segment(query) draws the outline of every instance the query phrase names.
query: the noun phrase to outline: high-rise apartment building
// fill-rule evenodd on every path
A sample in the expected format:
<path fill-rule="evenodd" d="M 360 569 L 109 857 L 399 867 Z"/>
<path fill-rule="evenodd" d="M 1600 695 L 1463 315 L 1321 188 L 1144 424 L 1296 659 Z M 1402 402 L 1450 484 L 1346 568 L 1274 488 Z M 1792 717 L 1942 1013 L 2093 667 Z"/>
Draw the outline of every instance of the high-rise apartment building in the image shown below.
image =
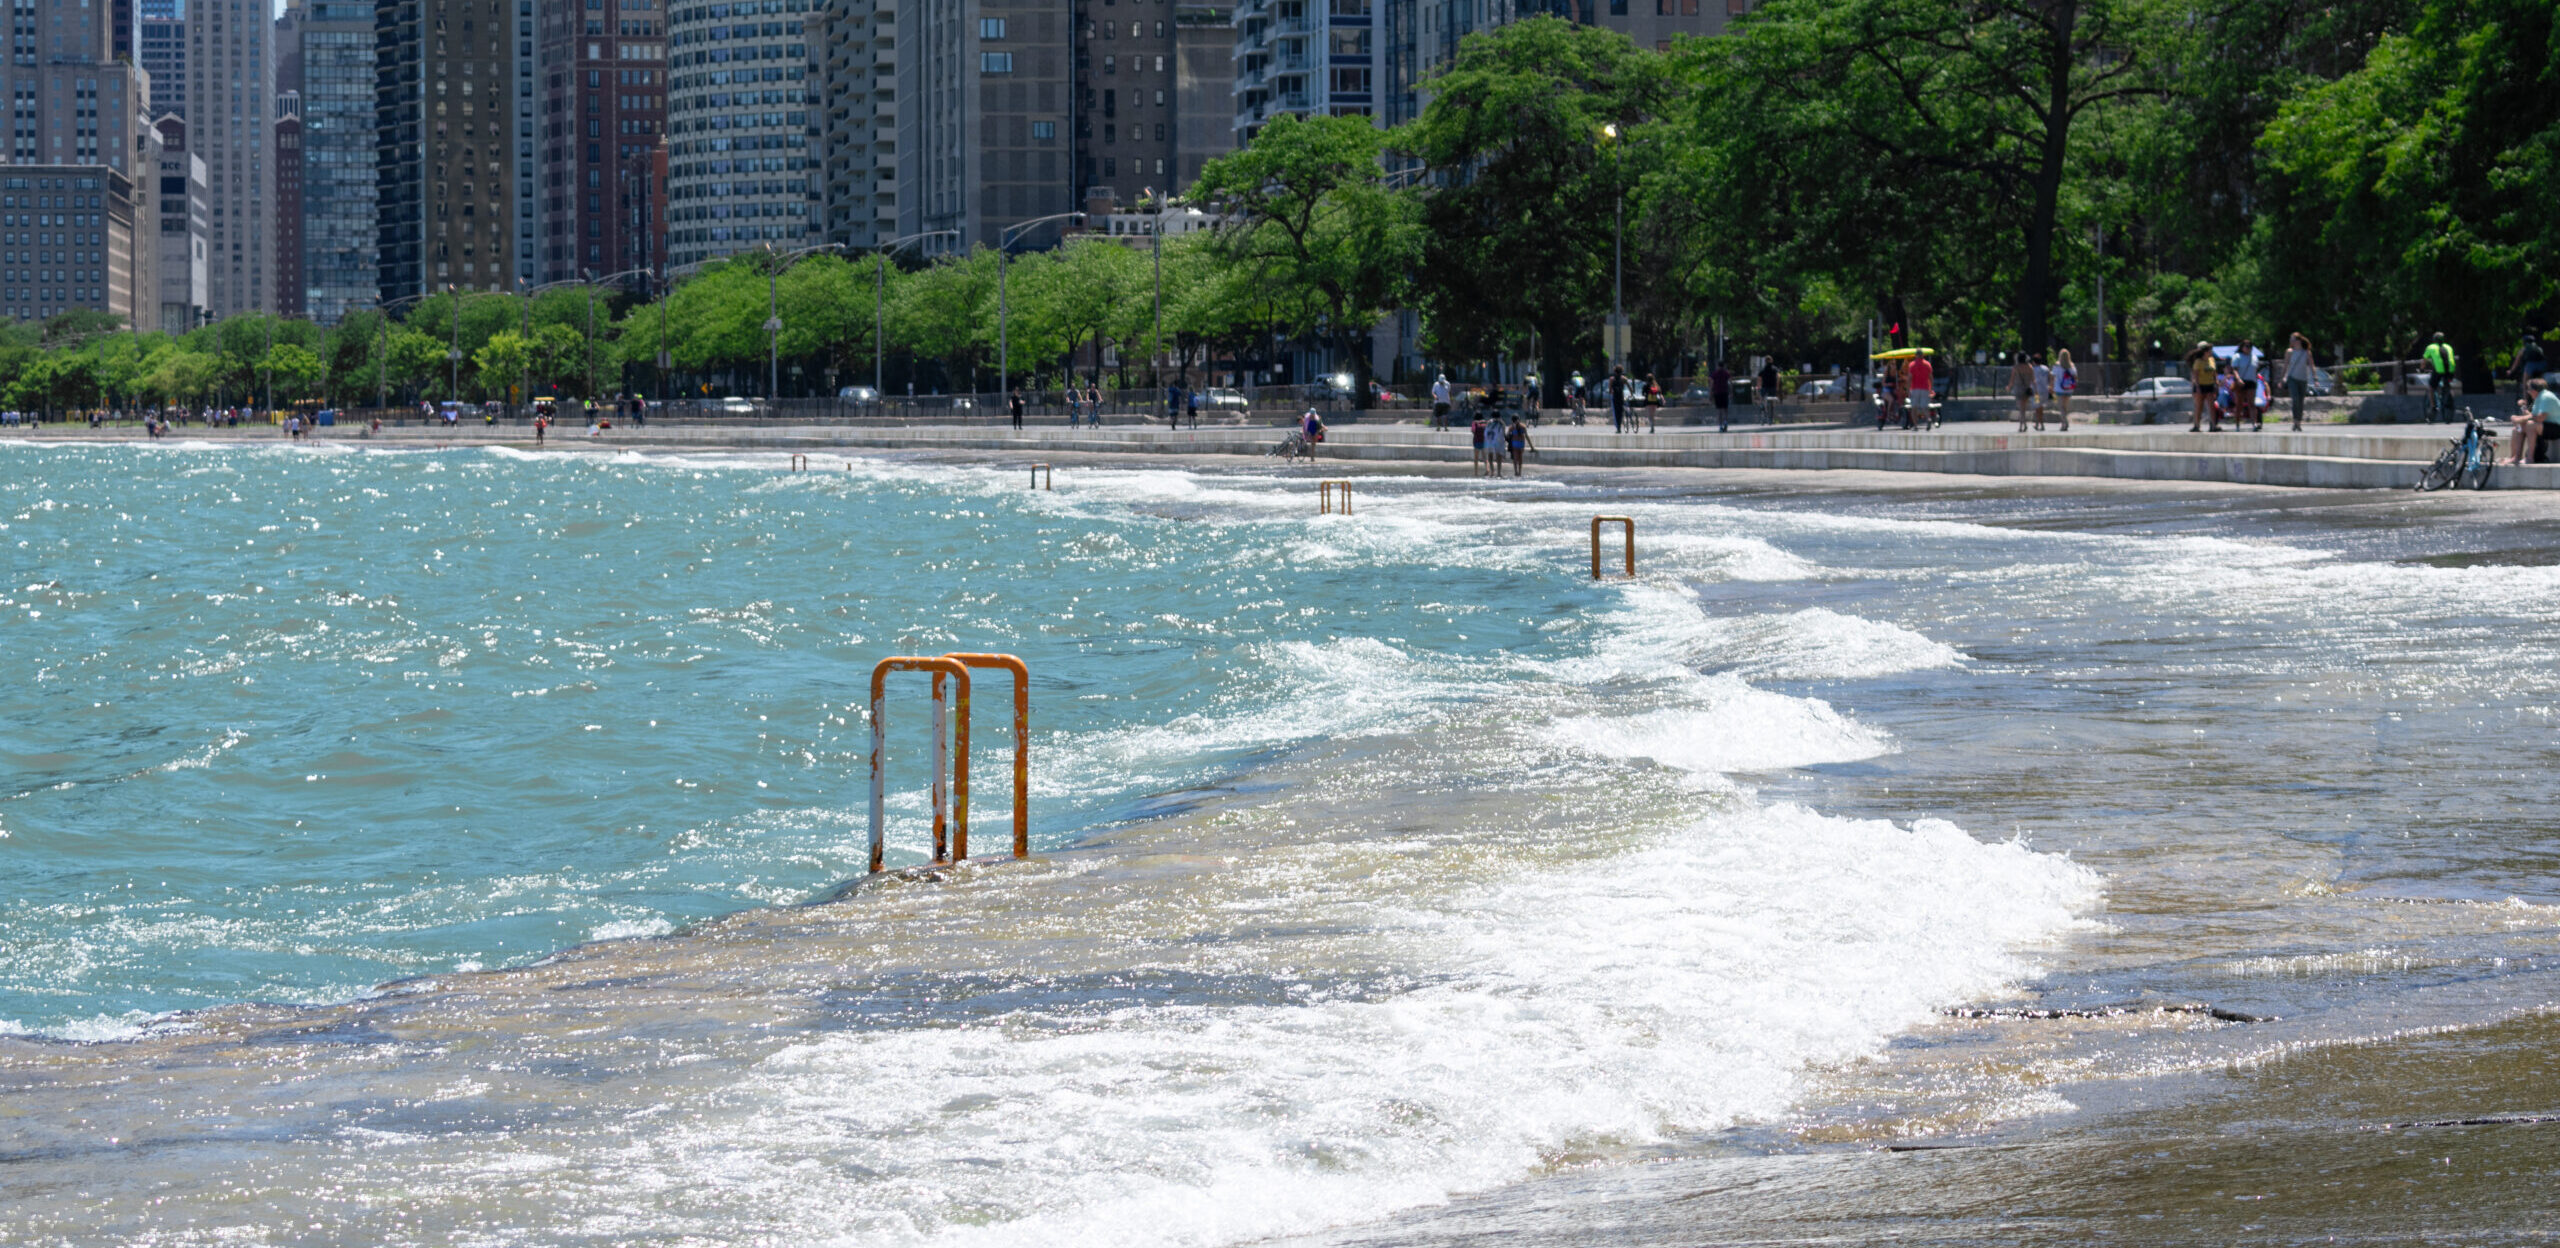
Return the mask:
<path fill-rule="evenodd" d="M 377 232 L 375 4 L 370 0 L 305 0 L 300 24 L 301 148 L 300 265 L 303 314 L 324 325 L 334 324 L 352 310 L 372 306 L 378 298 Z"/>
<path fill-rule="evenodd" d="M 1093 199 L 1105 187 L 1116 202 L 1135 205 L 1144 192 L 1180 193 L 1196 180 L 1202 164 L 1234 147 L 1236 35 L 1225 7 L 1152 0 L 1078 0 L 1076 133 L 1081 194 Z"/>
<path fill-rule="evenodd" d="M 187 122 L 172 113 L 157 119 L 156 193 L 153 204 L 158 237 L 156 261 L 159 308 L 157 327 L 165 333 L 184 333 L 201 323 L 207 310 L 209 209 L 204 160 L 188 150 Z"/>
<path fill-rule="evenodd" d="M 380 297 L 386 301 L 445 289 L 509 290 L 517 279 L 512 178 L 518 170 L 515 124 L 518 98 L 509 71 L 519 61 L 517 0 L 383 0 L 377 11 L 377 225 Z"/>
<path fill-rule="evenodd" d="M 12 231 L 4 237 L 18 241 L 0 254 L 0 314 L 19 319 L 43 319 L 77 307 L 100 310 L 131 319 L 156 304 L 157 287 L 150 256 L 155 244 L 148 209 L 133 180 L 120 171 L 94 164 L 12 164 L 0 170 L 0 225 L 37 228 L 33 233 Z"/>
<path fill-rule="evenodd" d="M 150 110 L 154 117 L 165 114 L 184 115 L 186 98 L 184 0 L 142 0 L 139 10 L 138 61 L 150 77 Z"/>
<path fill-rule="evenodd" d="M 1071 5 L 1057 0 L 901 0 L 898 11 L 896 179 L 899 187 L 899 233 L 953 229 L 964 247 L 992 245 L 1013 225 L 1079 209 L 1071 127 L 1076 71 Z M 1040 247 L 1054 240 L 1034 231 L 1017 242 Z"/>
<path fill-rule="evenodd" d="M 822 240 L 864 249 L 896 235 L 898 193 L 894 177 L 896 116 L 896 0 L 821 0 L 814 23 L 814 90 L 823 102 L 813 119 L 818 132 L 811 149 L 812 187 L 819 201 Z"/>
<path fill-rule="evenodd" d="M 821 171 L 812 156 L 822 117 L 810 51 L 821 32 L 811 0 L 735 0 L 709 4 L 677 0 L 668 23 L 666 258 L 677 267 L 756 247 L 792 251 L 821 241 Z M 599 172 L 588 184 L 589 171 L 581 167 L 581 193 L 602 189 L 609 175 Z M 963 0 L 938 0 L 956 11 Z"/>
<path fill-rule="evenodd" d="M 298 318 L 306 316 L 304 269 L 304 128 L 298 92 L 286 91 L 278 96 L 273 149 L 275 154 L 274 249 L 276 271 L 273 310 L 279 316 Z"/>
<path fill-rule="evenodd" d="M 513 85 L 516 96 L 514 157 L 517 173 L 511 184 L 515 197 L 516 280 L 520 289 L 540 284 L 553 278 L 540 261 L 538 237 L 542 228 L 538 198 L 543 171 L 536 131 L 539 105 L 536 97 L 539 21 L 533 0 L 516 0 Z"/>
<path fill-rule="evenodd" d="M 301 88 L 304 61 L 303 28 L 306 10 L 304 0 L 285 0 L 285 7 L 276 19 L 272 47 L 275 64 L 276 86 L 272 145 L 275 192 L 272 218 L 274 269 L 271 310 L 283 317 L 305 316 L 303 277 L 303 132 Z"/>
<path fill-rule="evenodd" d="M 276 95 L 272 15 L 260 0 L 191 0 L 186 19 L 186 62 L 191 88 L 187 102 L 191 149 L 206 160 L 211 212 L 209 275 L 211 307 L 216 316 L 273 309 L 275 284 L 273 215 L 274 169 L 272 111 Z"/>
<path fill-rule="evenodd" d="M 1273 116 L 1378 115 L 1381 60 L 1377 7 L 1413 3 L 1409 0 L 1238 0 L 1231 18 L 1235 34 L 1234 123 L 1239 143 L 1246 143 Z"/>
<path fill-rule="evenodd" d="M 127 30 L 119 39 L 114 5 L 107 0 L 11 0 L 12 40 L 7 65 L 0 68 L 0 94 L 8 101 L 11 125 L 5 183 L 0 183 L 0 222 L 11 228 L 0 247 L 0 315 L 38 318 L 74 306 L 107 308 L 129 316 L 151 279 L 151 248 L 134 248 L 135 230 L 149 231 L 149 202 L 138 198 L 130 175 L 148 161 L 157 144 L 145 118 L 146 75 L 116 54 L 132 55 L 133 9 L 122 9 Z"/>
<path fill-rule="evenodd" d="M 540 18 L 541 117 L 537 132 L 542 172 L 540 260 L 553 280 L 661 267 L 665 261 L 659 150 L 667 132 L 670 16 L 663 0 L 564 0 Z M 795 75 L 787 85 L 796 96 L 805 85 Z M 761 6 L 743 2 L 720 9 L 754 10 Z M 801 22 L 795 18 L 786 23 L 797 41 Z M 807 0 L 791 0 L 796 12 L 806 13 Z M 793 43 L 791 53 L 805 57 L 805 48 Z"/>

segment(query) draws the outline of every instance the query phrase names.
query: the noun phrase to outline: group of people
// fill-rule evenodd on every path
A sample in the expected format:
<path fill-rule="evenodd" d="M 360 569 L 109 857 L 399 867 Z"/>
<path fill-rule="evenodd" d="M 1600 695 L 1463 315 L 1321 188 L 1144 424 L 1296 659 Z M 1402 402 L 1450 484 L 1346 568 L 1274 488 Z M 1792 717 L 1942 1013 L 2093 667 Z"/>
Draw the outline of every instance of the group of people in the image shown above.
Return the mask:
<path fill-rule="evenodd" d="M 2265 413 L 2272 407 L 2279 384 L 2291 400 L 2292 431 L 2302 431 L 2305 401 L 2315 372 L 2309 339 L 2299 332 L 2292 334 L 2286 352 L 2280 361 L 2260 352 L 2251 340 L 2244 339 L 2227 356 L 2200 340 L 2184 359 L 2194 393 L 2190 431 L 2220 432 L 2223 420 L 2230 419 L 2236 428 L 2245 420 L 2252 431 L 2263 430 Z"/>
<path fill-rule="evenodd" d="M 1524 417 L 1516 413 L 1510 416 L 1507 423 L 1498 411 L 1488 415 L 1480 412 L 1472 422 L 1471 435 L 1475 472 L 1479 475 L 1503 476 L 1502 461 L 1507 452 L 1513 477 L 1524 476 L 1524 455 L 1534 449 Z"/>
<path fill-rule="evenodd" d="M 1936 383 L 1935 367 L 1926 354 L 1917 354 L 1908 360 L 1887 361 L 1877 380 L 1879 402 L 1877 406 L 1878 429 L 1882 430 L 1898 418 L 1904 430 L 1935 424 L 1932 415 Z M 1775 369 L 1773 364 L 1763 364 L 1763 401 L 1774 408 Z M 2025 428 L 2023 414 L 2021 428 Z"/>
<path fill-rule="evenodd" d="M 2058 417 L 2060 431 L 2069 431 L 2070 403 L 2080 379 L 2069 349 L 2057 349 L 2049 360 L 2046 353 L 2021 354 L 2012 366 L 2009 386 L 2016 403 L 2017 429 L 2023 431 L 2030 429 L 2043 430 L 2049 414 Z"/>

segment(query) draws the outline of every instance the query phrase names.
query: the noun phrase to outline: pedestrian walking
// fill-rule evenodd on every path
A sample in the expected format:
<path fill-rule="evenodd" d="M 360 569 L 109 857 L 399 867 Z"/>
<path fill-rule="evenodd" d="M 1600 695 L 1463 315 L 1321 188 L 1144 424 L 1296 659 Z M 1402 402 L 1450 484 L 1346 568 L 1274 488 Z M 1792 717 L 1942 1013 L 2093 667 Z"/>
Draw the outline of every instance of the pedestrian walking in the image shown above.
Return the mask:
<path fill-rule="evenodd" d="M 1008 399 L 1009 414 L 1012 428 L 1016 430 L 1023 430 L 1026 402 L 1023 391 L 1018 386 L 1012 389 Z"/>
<path fill-rule="evenodd" d="M 1165 393 L 1165 409 L 1169 428 L 1179 427 L 1182 411 L 1183 389 L 1178 383 L 1167 383 Z"/>
<path fill-rule="evenodd" d="M 2534 333 L 2528 331 L 2523 334 L 2512 367 L 2519 380 L 2519 395 L 2523 394 L 2524 383 L 2545 375 L 2548 365 L 2547 358 Z"/>
<path fill-rule="evenodd" d="M 2243 338 L 2231 360 L 2233 376 L 2234 415 L 2235 425 L 2240 414 L 2250 414 L 2262 428 L 2263 420 L 2259 402 L 2258 379 L 2263 359 L 2250 339 Z"/>
<path fill-rule="evenodd" d="M 1103 397 L 1098 385 L 1098 381 L 1090 382 L 1085 393 L 1088 425 L 1098 429 L 1102 422 L 1102 413 Z"/>
<path fill-rule="evenodd" d="M 1446 427 L 1452 409 L 1451 402 L 1452 387 L 1446 375 L 1444 371 L 1438 374 L 1430 389 L 1433 406 L 1432 428 Z"/>
<path fill-rule="evenodd" d="M 1186 411 L 1188 416 L 1190 427 L 1196 430 L 1199 426 L 1199 405 L 1200 393 L 1195 390 L 1187 390 L 1185 396 Z"/>
<path fill-rule="evenodd" d="M 2304 423 L 2304 408 L 2313 370 L 2310 341 L 2303 333 L 2296 332 L 2291 335 L 2282 373 L 2285 388 L 2290 401 L 2292 432 L 2302 432 Z"/>
<path fill-rule="evenodd" d="M 2035 402 L 2036 388 L 2034 365 L 2023 351 L 2016 358 L 2010 372 L 2009 387 L 2014 396 L 2018 431 L 2027 431 L 2030 405 Z"/>
<path fill-rule="evenodd" d="M 1605 394 L 1609 405 L 1614 432 L 1624 433 L 1627 420 L 1630 384 L 1624 373 L 1622 366 L 1614 366 L 1604 385 Z"/>
<path fill-rule="evenodd" d="M 2036 352 L 2033 357 L 2031 382 L 2034 393 L 2034 429 L 2042 432 L 2053 397 L 2053 370 L 2044 352 Z"/>
<path fill-rule="evenodd" d="M 2055 408 L 2059 416 L 2060 432 L 2069 430 L 2071 400 L 2077 389 L 2078 377 L 2075 364 L 2067 348 L 2057 349 L 2052 379 Z"/>
<path fill-rule="evenodd" d="M 1714 363 L 1709 374 L 1709 386 L 1711 403 L 1715 409 L 1719 432 L 1729 431 L 1732 375 L 1726 365 L 1720 360 Z"/>
<path fill-rule="evenodd" d="M 2208 342 L 2199 340 L 2185 358 L 2189 378 L 2194 390 L 2190 432 L 2205 431 L 2205 423 L 2216 392 L 2218 377 L 2218 362 Z"/>
<path fill-rule="evenodd" d="M 1514 415 L 1504 435 L 1515 478 L 1524 476 L 1523 456 L 1527 450 L 1532 449 L 1529 432 L 1524 420 Z"/>
<path fill-rule="evenodd" d="M 1931 416 L 1934 381 L 1934 369 L 1926 354 L 1914 356 L 1906 372 L 1908 390 L 1906 410 L 1905 430 L 1913 428 L 1915 419 L 1922 425 L 1932 425 Z"/>
<path fill-rule="evenodd" d="M 1757 377 L 1758 388 L 1757 399 L 1766 424 L 1774 425 L 1779 403 L 1780 375 L 1775 365 L 1774 356 L 1765 356 Z"/>

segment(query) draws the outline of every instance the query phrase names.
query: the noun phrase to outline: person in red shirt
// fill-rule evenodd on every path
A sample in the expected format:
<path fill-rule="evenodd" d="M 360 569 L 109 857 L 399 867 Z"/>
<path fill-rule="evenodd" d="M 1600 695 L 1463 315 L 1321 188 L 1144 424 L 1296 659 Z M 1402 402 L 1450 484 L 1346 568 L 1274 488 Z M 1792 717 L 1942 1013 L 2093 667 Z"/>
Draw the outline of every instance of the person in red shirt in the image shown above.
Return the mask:
<path fill-rule="evenodd" d="M 1924 424 L 1928 421 L 1932 400 L 1934 372 L 1927 355 L 1916 355 L 1911 361 L 1908 368 L 1909 401 L 1905 411 L 1904 429 L 1912 428 L 1915 413 Z"/>

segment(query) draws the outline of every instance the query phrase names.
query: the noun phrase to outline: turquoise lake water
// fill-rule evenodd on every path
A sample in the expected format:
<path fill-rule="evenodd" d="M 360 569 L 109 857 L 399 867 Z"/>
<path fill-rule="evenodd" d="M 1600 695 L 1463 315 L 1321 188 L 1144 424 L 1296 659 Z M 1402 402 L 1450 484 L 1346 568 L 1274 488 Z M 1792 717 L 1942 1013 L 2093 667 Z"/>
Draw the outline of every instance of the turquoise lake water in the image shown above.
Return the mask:
<path fill-rule="evenodd" d="M 1264 466 L 1062 465 L 1055 491 L 1030 492 L 1018 466 L 929 457 L 827 458 L 795 475 L 786 456 L 172 445 L 0 447 L 0 876 L 0 1241 L 58 1244 L 1236 1244 L 1378 1226 L 1385 1242 L 1567 1223 L 1587 1187 L 1652 1164 L 1858 1147 L 2073 1119 L 2102 1085 L 2509 1017 L 2560 998 L 2560 834 L 2545 810 L 2560 678 L 2560 526 L 2485 495 L 2450 499 L 2018 482 L 1850 484 L 1818 474 L 1575 475 L 1522 482 L 1364 472 L 1354 516 L 1316 515 L 1315 475 Z M 1033 667 L 1033 860 L 863 882 L 867 677 L 885 654 L 1009 650 Z M 921 677 L 892 702 L 892 866 L 924 859 Z M 1002 681 L 981 685 L 973 840 L 1000 847 L 1009 804 Z M 1593 583 L 1584 543 L 1595 511 L 1637 517 L 1643 576 Z"/>
<path fill-rule="evenodd" d="M 1427 711 L 1442 689 L 1390 708 L 1355 688 L 1384 653 L 1480 659 L 1488 682 L 1511 659 L 1552 657 L 1584 643 L 1553 623 L 1607 595 L 1563 577 L 1520 595 L 1502 535 L 1451 532 L 1445 548 L 1349 525 L 1311 545 L 1304 498 L 1121 473 L 1107 496 L 1032 492 L 1008 469 L 897 470 L 872 462 L 791 476 L 777 465 L 469 452 L 367 454 L 83 447 L 15 453 L 0 499 L 12 569 L 0 605 L 22 681 L 0 701 L 0 751 L 15 775 L 0 816 L 18 888 L 0 910 L 0 1021 L 59 1034 L 107 1035 L 163 1012 L 242 1000 L 339 1001 L 395 977 L 515 963 L 587 939 L 662 932 L 703 915 L 803 899 L 866 868 L 864 701 L 872 662 L 890 654 L 996 649 L 1021 655 L 1035 670 L 1035 844 L 1051 848 L 1144 812 L 1147 802 L 1273 748 Z M 901 783 L 891 865 L 925 859 L 922 677 L 909 677 L 891 778 Z M 1011 800 L 1001 675 L 982 685 L 975 843 L 1001 846 Z M 1390 574 L 1389 586 L 1340 575 L 1353 559 Z"/>

